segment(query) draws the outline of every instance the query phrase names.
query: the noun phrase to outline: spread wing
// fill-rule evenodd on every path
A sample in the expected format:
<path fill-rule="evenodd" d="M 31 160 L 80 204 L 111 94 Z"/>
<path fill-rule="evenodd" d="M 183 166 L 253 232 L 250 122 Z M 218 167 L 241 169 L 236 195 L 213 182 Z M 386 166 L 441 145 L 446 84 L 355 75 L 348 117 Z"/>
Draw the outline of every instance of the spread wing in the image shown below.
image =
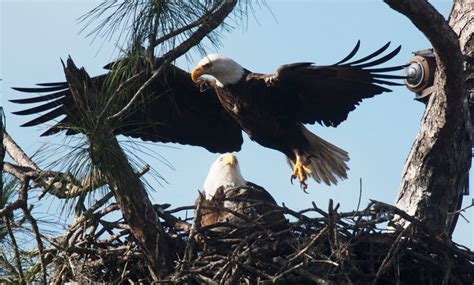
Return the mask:
<path fill-rule="evenodd" d="M 283 115 L 300 122 L 313 124 L 317 122 L 323 125 L 335 127 L 347 118 L 349 112 L 355 109 L 362 99 L 370 98 L 378 94 L 391 91 L 387 86 L 404 85 L 393 81 L 406 78 L 404 76 L 388 74 L 387 73 L 403 69 L 406 65 L 390 67 L 378 67 L 396 56 L 400 50 L 401 46 L 384 55 L 390 43 L 388 43 L 378 50 L 369 55 L 357 60 L 352 60 L 360 46 L 360 40 L 350 54 L 340 61 L 332 65 L 326 66 L 317 66 L 312 63 L 296 63 L 282 66 L 278 69 L 276 74 L 266 79 L 267 85 L 275 91 L 271 92 L 278 94 L 278 98 L 267 98 L 268 102 L 273 101 L 279 112 L 287 112 Z M 277 106 L 285 106 L 283 108 Z"/>
<path fill-rule="evenodd" d="M 142 100 L 134 105 L 115 129 L 115 133 L 155 142 L 172 142 L 197 146 L 201 146 L 212 152 L 228 152 L 240 150 L 243 141 L 241 129 L 237 123 L 230 117 L 220 104 L 213 87 L 202 89 L 202 84 L 210 84 L 210 82 L 202 82 L 201 88 L 192 81 L 189 73 L 173 65 L 169 65 L 166 71 L 159 77 L 151 83 L 150 87 L 146 89 Z M 82 119 L 66 81 L 59 83 L 44 83 L 35 88 L 12 88 L 18 91 L 30 93 L 41 93 L 41 96 L 11 100 L 12 102 L 22 104 L 37 104 L 34 107 L 13 113 L 19 115 L 37 115 L 39 116 L 21 126 L 34 126 L 49 122 L 53 124 L 42 136 L 46 136 L 65 130 L 68 135 L 76 133 L 81 126 Z M 138 88 L 149 78 L 149 74 L 138 75 L 136 88 L 125 92 L 119 103 L 125 105 L 132 97 Z M 93 84 L 101 89 L 107 80 L 110 73 L 91 78 Z M 108 96 L 106 92 L 101 92 L 98 96 Z"/>

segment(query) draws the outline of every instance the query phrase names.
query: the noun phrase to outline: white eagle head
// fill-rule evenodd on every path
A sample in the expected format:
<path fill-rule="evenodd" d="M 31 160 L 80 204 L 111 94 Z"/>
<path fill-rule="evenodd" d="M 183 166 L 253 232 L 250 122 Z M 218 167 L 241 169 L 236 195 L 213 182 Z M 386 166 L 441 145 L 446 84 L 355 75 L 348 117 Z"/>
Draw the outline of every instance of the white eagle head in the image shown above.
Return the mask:
<path fill-rule="evenodd" d="M 241 186 L 245 186 L 247 183 L 245 179 L 242 176 L 237 158 L 234 154 L 230 153 L 225 153 L 217 158 L 212 165 L 210 169 L 207 177 L 204 183 L 203 188 L 204 193 L 207 200 L 211 200 L 215 194 L 218 188 L 222 186 L 225 188 L 232 188 Z"/>
<path fill-rule="evenodd" d="M 222 55 L 216 54 L 210 54 L 200 60 L 196 67 L 192 70 L 191 75 L 192 80 L 195 82 L 203 75 L 207 74 L 213 76 L 216 80 L 216 84 L 220 87 L 230 84 L 237 83 L 242 77 L 244 73 L 244 68 L 233 60 Z"/>

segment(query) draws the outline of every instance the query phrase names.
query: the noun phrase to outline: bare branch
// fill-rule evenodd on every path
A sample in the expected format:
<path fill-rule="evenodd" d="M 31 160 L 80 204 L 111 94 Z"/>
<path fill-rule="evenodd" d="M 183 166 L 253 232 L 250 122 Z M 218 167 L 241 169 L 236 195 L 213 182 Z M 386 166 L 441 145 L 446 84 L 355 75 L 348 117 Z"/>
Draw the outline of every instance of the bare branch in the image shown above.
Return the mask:
<path fill-rule="evenodd" d="M 408 17 L 413 23 L 430 41 L 434 48 L 437 65 L 434 81 L 435 91 L 430 97 L 423 116 L 420 130 L 409 154 L 403 172 L 399 193 L 397 199 L 397 207 L 422 220 L 426 225 L 435 229 L 441 234 L 451 235 L 453 218 L 447 214 L 456 210 L 466 184 L 471 162 L 471 126 L 463 66 L 463 58 L 458 37 L 441 14 L 427 1 L 421 0 L 384 0 L 390 7 Z M 400 219 L 399 224 L 406 226 L 406 221 Z"/>
<path fill-rule="evenodd" d="M 14 210 L 19 209 L 26 205 L 27 199 L 28 181 L 30 180 L 27 178 L 22 178 L 20 182 L 20 185 L 18 191 L 18 195 L 17 199 L 13 202 L 9 204 L 7 204 L 4 208 L 0 209 L 0 217 L 2 217 L 7 218 Z"/>
<path fill-rule="evenodd" d="M 21 257 L 17 243 L 11 227 L 10 219 L 5 216 L 4 215 L 3 219 L 5 223 L 8 234 L 10 239 L 13 246 L 13 250 L 16 263 L 16 269 L 19 276 L 19 283 L 22 284 L 27 284 L 24 276 L 22 266 Z"/>
<path fill-rule="evenodd" d="M 200 27 L 186 40 L 176 47 L 165 54 L 160 59 L 160 65 L 158 69 L 154 71 L 149 79 L 141 86 L 128 103 L 122 110 L 113 115 L 108 118 L 110 120 L 116 119 L 120 117 L 130 109 L 130 108 L 139 97 L 143 95 L 144 90 L 163 72 L 172 61 L 184 54 L 197 44 L 208 34 L 220 25 L 233 9 L 237 3 L 237 0 L 226 0 L 216 12 L 212 13 L 204 24 Z"/>
<path fill-rule="evenodd" d="M 38 170 L 38 167 L 15 142 L 5 130 L 3 138 L 3 144 L 6 149 L 6 150 L 10 157 L 18 163 L 18 165 L 28 167 L 35 170 Z"/>
<path fill-rule="evenodd" d="M 27 197 L 28 179 L 23 179 L 20 183 L 19 189 L 18 190 L 19 192 L 17 200 L 12 204 L 8 205 L 4 208 L 0 210 L 0 217 L 3 217 L 9 237 L 13 247 L 14 256 L 16 262 L 17 272 L 19 276 L 19 284 L 26 284 L 26 280 L 23 272 L 20 251 L 11 227 L 11 224 L 9 215 L 15 208 L 19 208 L 25 206 Z M 11 205 L 18 205 L 14 207 L 9 208 L 7 207 Z"/>
<path fill-rule="evenodd" d="M 34 233 L 38 248 L 41 267 L 43 273 L 42 276 L 42 280 L 43 284 L 47 284 L 47 273 L 46 262 L 44 256 L 44 246 L 41 237 L 40 233 L 36 219 L 32 216 L 28 207 L 26 203 L 22 205 L 22 208 L 25 216 L 31 225 Z"/>

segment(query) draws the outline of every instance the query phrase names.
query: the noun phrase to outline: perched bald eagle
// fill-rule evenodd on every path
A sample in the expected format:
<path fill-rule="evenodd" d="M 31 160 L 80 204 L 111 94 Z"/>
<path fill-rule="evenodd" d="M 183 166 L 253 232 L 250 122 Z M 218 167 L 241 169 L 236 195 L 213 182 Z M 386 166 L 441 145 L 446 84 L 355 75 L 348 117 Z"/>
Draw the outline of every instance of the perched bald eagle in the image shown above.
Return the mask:
<path fill-rule="evenodd" d="M 245 69 L 233 60 L 220 55 L 210 55 L 201 60 L 190 74 L 173 65 L 169 66 L 164 74 L 152 82 L 145 90 L 144 97 L 121 121 L 120 125 L 115 126 L 115 133 L 157 142 L 172 142 L 201 146 L 212 152 L 229 152 L 241 150 L 243 129 L 250 138 L 263 146 L 277 150 L 285 154 L 293 168 L 292 179 L 298 178 L 302 187 L 306 188 L 306 179 L 311 176 L 318 182 L 336 185 L 338 178 L 347 178 L 347 162 L 349 158 L 346 152 L 310 132 L 303 124 L 313 124 L 317 122 L 323 125 L 335 127 L 347 118 L 348 114 L 364 99 L 389 91 L 386 86 L 402 85 L 392 80 L 405 77 L 386 73 L 403 69 L 405 66 L 377 67 L 391 59 L 399 52 L 400 47 L 384 55 L 389 43 L 373 53 L 357 60 L 351 60 L 357 52 L 360 45 L 359 41 L 354 49 L 342 60 L 332 65 L 317 66 L 309 62 L 296 63 L 280 66 L 274 74 L 257 74 Z M 45 91 L 49 94 L 32 98 L 11 100 L 17 103 L 45 103 L 39 106 L 14 113 L 21 115 L 27 115 L 46 111 L 48 112 L 22 126 L 32 126 L 41 124 L 65 115 L 42 135 L 48 135 L 66 129 L 68 134 L 75 134 L 83 121 L 66 82 L 39 84 L 39 88 L 13 88 L 19 91 L 36 93 Z M 142 58 L 144 68 L 136 71 L 135 83 L 143 83 L 149 78 L 152 71 L 147 68 L 146 60 Z M 125 104 L 142 84 L 135 84 L 122 93 L 121 101 Z M 91 79 L 92 83 L 100 87 L 104 85 L 110 75 L 106 74 Z M 213 75 L 215 80 L 201 78 L 203 74 Z M 94 102 L 106 102 L 97 97 Z"/>
<path fill-rule="evenodd" d="M 229 231 L 234 226 L 251 223 L 257 223 L 263 226 L 276 229 L 283 227 L 288 223 L 283 214 L 276 209 L 277 204 L 271 195 L 263 188 L 255 184 L 246 181 L 242 176 L 237 157 L 231 153 L 227 153 L 218 157 L 212 165 L 203 186 L 203 191 L 197 199 L 196 204 L 201 203 L 201 227 L 207 227 L 218 224 L 225 223 L 228 227 L 222 226 L 211 228 L 215 231 Z"/>

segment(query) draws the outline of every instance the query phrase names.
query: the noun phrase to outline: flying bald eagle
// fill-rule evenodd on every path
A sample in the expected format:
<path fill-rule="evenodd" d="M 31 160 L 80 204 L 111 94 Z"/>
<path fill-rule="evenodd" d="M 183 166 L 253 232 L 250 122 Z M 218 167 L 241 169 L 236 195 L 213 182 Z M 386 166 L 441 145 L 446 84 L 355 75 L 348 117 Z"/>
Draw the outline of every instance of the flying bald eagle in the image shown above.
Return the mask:
<path fill-rule="evenodd" d="M 201 60 L 190 74 L 173 65 L 169 66 L 164 74 L 152 82 L 145 90 L 144 99 L 133 108 L 115 129 L 115 133 L 156 142 L 171 142 L 201 146 L 212 152 L 230 152 L 240 150 L 242 142 L 242 129 L 253 140 L 266 147 L 280 151 L 286 155 L 293 169 L 291 179 L 298 178 L 301 185 L 305 190 L 307 177 L 312 177 L 318 182 L 323 182 L 329 185 L 336 184 L 338 179 L 346 178 L 348 168 L 346 164 L 349 158 L 346 152 L 310 132 L 303 124 L 319 124 L 335 127 L 347 118 L 348 114 L 363 100 L 390 90 L 385 86 L 402 85 L 392 80 L 406 77 L 386 73 L 403 69 L 405 66 L 377 67 L 394 57 L 399 52 L 400 47 L 384 55 L 389 43 L 371 54 L 357 60 L 352 60 L 360 45 L 360 41 L 343 60 L 331 65 L 317 66 L 310 62 L 294 63 L 280 66 L 274 74 L 257 74 L 245 69 L 233 60 L 220 55 L 210 55 Z M 41 84 L 36 88 L 13 88 L 19 91 L 35 93 L 44 91 L 48 94 L 32 98 L 11 100 L 17 103 L 43 103 L 42 105 L 14 113 L 24 115 L 48 112 L 22 125 L 31 126 L 41 124 L 65 115 L 62 119 L 47 130 L 43 135 L 48 135 L 66 129 L 68 134 L 75 134 L 83 121 L 66 82 Z M 146 60 L 142 58 L 144 69 L 137 71 L 136 80 L 142 83 L 149 79 L 152 71 L 147 68 Z M 121 99 L 126 104 L 141 85 L 137 84 L 123 92 Z M 91 79 L 91 83 L 99 87 L 104 85 L 109 75 L 105 74 Z M 216 80 L 202 78 L 204 74 L 212 75 Z M 106 102 L 97 98 L 96 102 Z"/>
<path fill-rule="evenodd" d="M 218 157 L 212 165 L 203 186 L 203 191 L 196 201 L 196 206 L 201 202 L 201 227 L 207 227 L 218 224 L 223 223 L 234 226 L 254 222 L 270 228 L 276 229 L 284 227 L 287 221 L 282 213 L 276 210 L 277 204 L 271 195 L 263 188 L 244 179 L 241 173 L 237 157 L 231 153 L 227 153 Z M 229 231 L 229 227 L 219 226 L 211 229 L 215 231 Z"/>

